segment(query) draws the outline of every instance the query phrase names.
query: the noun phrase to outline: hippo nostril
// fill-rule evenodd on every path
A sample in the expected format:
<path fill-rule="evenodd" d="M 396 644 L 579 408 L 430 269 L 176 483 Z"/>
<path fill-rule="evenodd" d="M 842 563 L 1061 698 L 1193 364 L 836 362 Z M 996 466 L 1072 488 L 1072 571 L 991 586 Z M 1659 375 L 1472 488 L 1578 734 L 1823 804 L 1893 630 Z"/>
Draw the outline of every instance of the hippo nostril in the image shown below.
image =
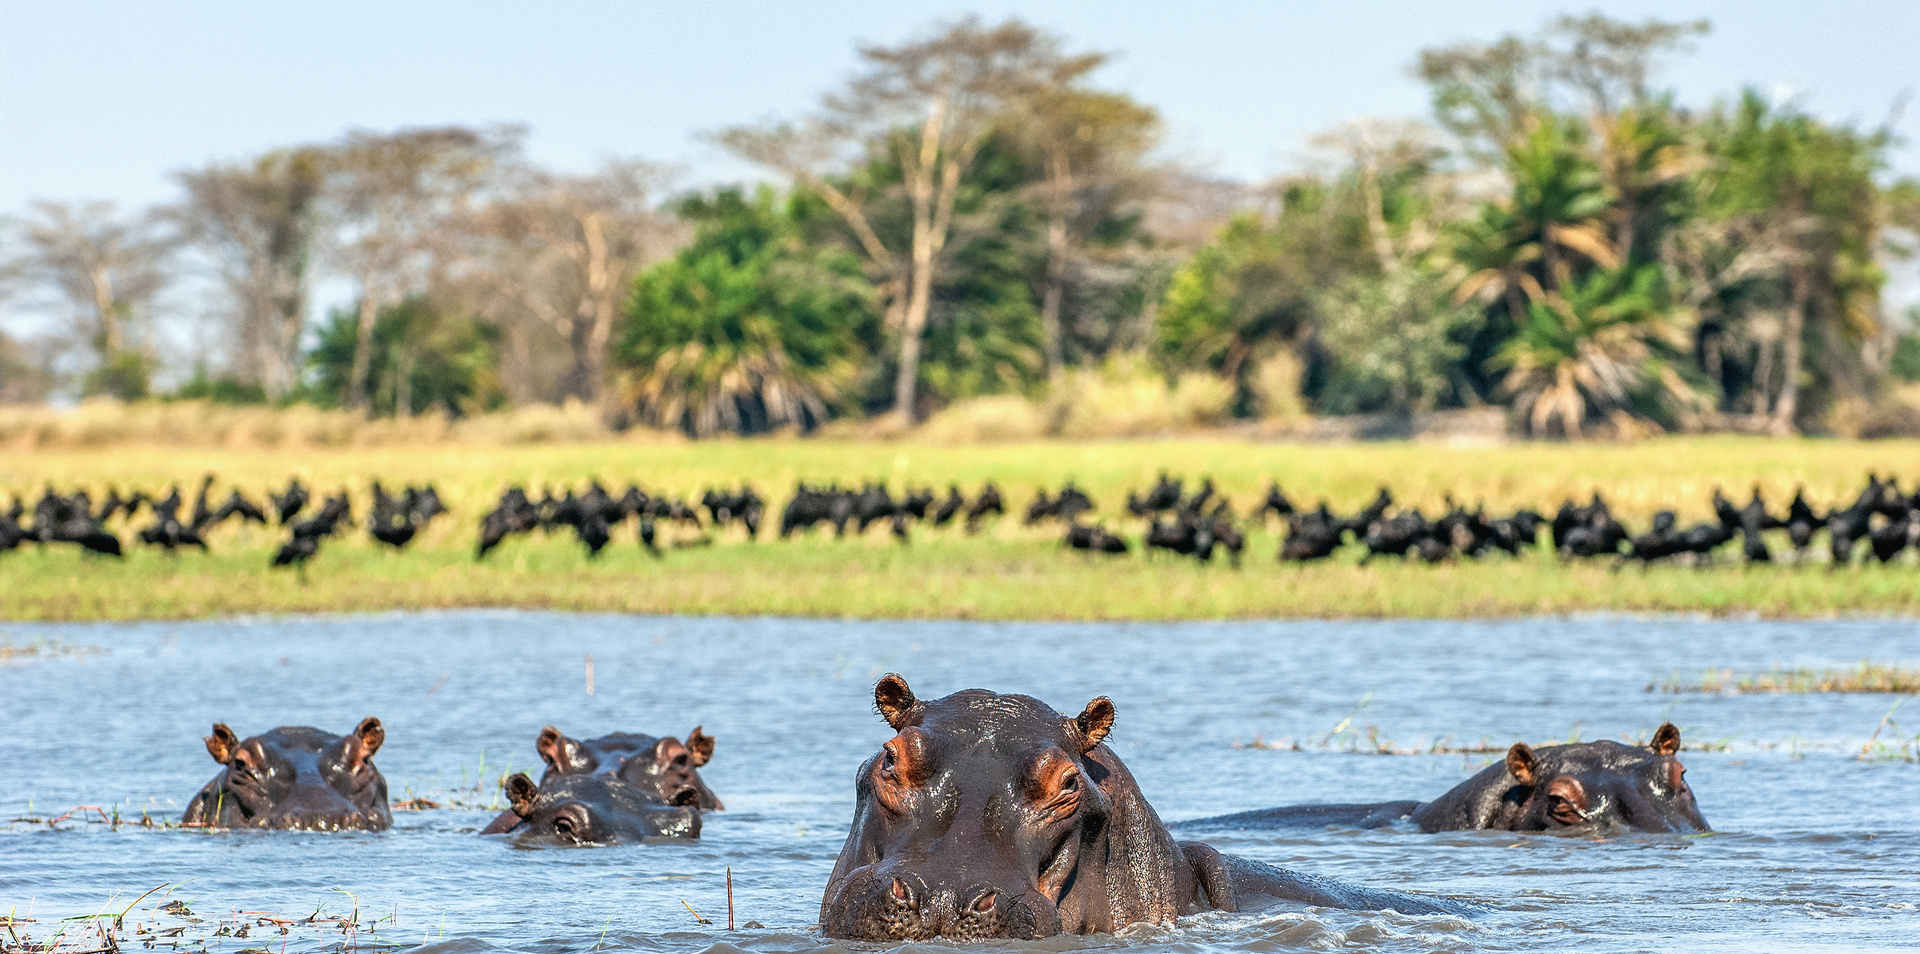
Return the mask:
<path fill-rule="evenodd" d="M 900 879 L 896 878 L 891 881 L 890 892 L 895 899 L 902 903 L 911 903 L 911 892 L 907 885 Z"/>
<path fill-rule="evenodd" d="M 997 902 L 997 892 L 989 889 L 980 895 L 972 902 L 971 909 L 974 913 L 985 914 L 992 912 Z"/>

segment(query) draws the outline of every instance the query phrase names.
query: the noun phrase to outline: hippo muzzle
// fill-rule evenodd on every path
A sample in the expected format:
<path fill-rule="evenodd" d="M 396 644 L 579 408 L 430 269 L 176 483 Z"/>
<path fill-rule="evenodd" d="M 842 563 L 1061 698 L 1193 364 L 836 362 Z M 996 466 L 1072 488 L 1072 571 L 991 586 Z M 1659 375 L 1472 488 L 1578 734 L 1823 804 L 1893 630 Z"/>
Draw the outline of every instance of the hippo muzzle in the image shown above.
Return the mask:
<path fill-rule="evenodd" d="M 854 871 L 830 906 L 830 922 L 821 926 L 831 936 L 863 940 L 924 940 L 936 938 L 964 941 L 1000 938 L 1034 939 L 1058 935 L 1062 930 L 1058 907 L 1035 886 L 1013 891 L 995 880 L 937 881 L 931 883 L 905 865 L 879 864 Z"/>

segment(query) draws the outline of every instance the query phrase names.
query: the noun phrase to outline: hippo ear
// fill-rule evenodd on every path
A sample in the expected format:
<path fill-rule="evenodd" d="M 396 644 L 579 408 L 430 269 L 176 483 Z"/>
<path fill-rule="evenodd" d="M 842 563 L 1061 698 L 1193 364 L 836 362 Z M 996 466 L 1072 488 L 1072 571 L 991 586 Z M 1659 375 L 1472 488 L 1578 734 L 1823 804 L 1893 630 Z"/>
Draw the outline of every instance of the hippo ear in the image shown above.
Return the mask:
<path fill-rule="evenodd" d="M 526 773 L 522 772 L 508 777 L 503 784 L 503 790 L 509 801 L 512 811 L 523 818 L 531 816 L 538 788 Z"/>
<path fill-rule="evenodd" d="M 383 725 L 378 718 L 369 716 L 362 721 L 347 738 L 345 748 L 349 767 L 356 771 L 370 759 L 384 743 L 385 733 Z"/>
<path fill-rule="evenodd" d="M 362 720 L 355 729 L 353 734 L 364 748 L 366 756 L 371 757 L 384 744 L 385 734 L 383 723 L 377 717 L 369 716 Z"/>
<path fill-rule="evenodd" d="M 224 766 L 230 761 L 240 742 L 236 734 L 225 723 L 216 723 L 212 728 L 212 734 L 204 739 L 207 750 L 214 760 Z"/>
<path fill-rule="evenodd" d="M 1098 746 L 1107 737 L 1115 720 L 1116 712 L 1114 705 L 1109 698 L 1102 696 L 1090 701 L 1081 714 L 1073 720 L 1070 730 L 1079 743 L 1083 754 Z"/>
<path fill-rule="evenodd" d="M 555 726 L 544 726 L 536 740 L 536 750 L 545 763 L 551 768 L 557 770 L 562 768 L 562 747 L 566 739 Z"/>
<path fill-rule="evenodd" d="M 685 745 L 689 752 L 690 763 L 697 768 L 706 765 L 712 758 L 715 747 L 715 738 L 704 734 L 701 726 L 697 726 L 687 735 Z"/>
<path fill-rule="evenodd" d="M 1535 757 L 1530 747 L 1525 742 L 1516 742 L 1509 750 L 1506 756 L 1506 765 L 1509 773 L 1523 786 L 1531 786 L 1534 782 Z"/>
<path fill-rule="evenodd" d="M 896 673 L 888 673 L 882 677 L 875 687 L 875 707 L 891 727 L 898 730 L 910 724 L 910 716 L 919 703 L 904 678 Z"/>
<path fill-rule="evenodd" d="M 1655 753 L 1661 755 L 1671 755 L 1679 752 L 1681 743 L 1680 732 L 1670 721 L 1660 725 L 1648 747 Z"/>

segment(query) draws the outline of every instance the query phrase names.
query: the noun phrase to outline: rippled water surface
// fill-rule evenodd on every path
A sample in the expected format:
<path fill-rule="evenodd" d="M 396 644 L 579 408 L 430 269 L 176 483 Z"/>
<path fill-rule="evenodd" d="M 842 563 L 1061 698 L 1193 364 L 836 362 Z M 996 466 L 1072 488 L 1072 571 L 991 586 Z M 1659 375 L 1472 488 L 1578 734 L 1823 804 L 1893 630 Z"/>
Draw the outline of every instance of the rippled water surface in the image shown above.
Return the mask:
<path fill-rule="evenodd" d="M 851 818 L 853 769 L 890 734 L 871 709 L 871 682 L 886 671 L 901 671 L 923 697 L 974 686 L 1031 693 L 1069 713 L 1103 693 L 1119 706 L 1112 742 L 1167 820 L 1288 803 L 1436 797 L 1496 755 L 1355 755 L 1370 725 L 1398 747 L 1648 736 L 1664 716 L 1683 728 L 1690 781 L 1716 835 L 1595 842 L 1538 835 L 1322 831 L 1218 838 L 1222 849 L 1315 874 L 1478 900 L 1493 910 L 1475 921 L 1315 910 L 1187 918 L 1175 927 L 1007 946 L 1052 951 L 1115 947 L 1161 950 L 1859 950 L 1920 945 L 1920 764 L 1855 758 L 1896 700 L 1886 695 L 1671 696 L 1645 690 L 1674 672 L 1920 660 L 1920 633 L 1911 621 L 1757 622 L 1609 618 L 1483 622 L 1292 622 L 1168 625 L 975 624 L 640 618 L 523 613 L 462 613 L 358 618 L 115 625 L 0 625 L 0 641 L 101 648 L 0 665 L 7 728 L 0 736 L 0 815 L 46 818 L 83 804 L 172 818 L 216 770 L 200 740 L 217 720 L 248 736 L 287 723 L 342 732 L 369 713 L 385 720 L 389 739 L 377 758 L 397 800 L 416 793 L 469 807 L 396 813 L 396 828 L 381 834 L 220 833 L 26 821 L 0 824 L 0 915 L 12 908 L 40 938 L 59 917 L 118 908 L 162 882 L 210 925 L 237 911 L 379 915 L 378 939 L 430 951 L 795 951 L 845 947 L 817 935 L 818 899 Z M 502 770 L 536 767 L 533 737 L 548 722 L 582 738 L 615 729 L 680 736 L 698 723 L 719 742 L 705 776 L 729 808 L 709 817 L 700 842 L 577 850 L 520 850 L 478 834 Z M 214 951 L 336 949 L 348 940 L 309 926 L 281 935 L 207 939 Z M 738 933 L 725 932 L 726 868 L 733 869 Z M 1305 751 L 1246 746 L 1297 741 Z"/>

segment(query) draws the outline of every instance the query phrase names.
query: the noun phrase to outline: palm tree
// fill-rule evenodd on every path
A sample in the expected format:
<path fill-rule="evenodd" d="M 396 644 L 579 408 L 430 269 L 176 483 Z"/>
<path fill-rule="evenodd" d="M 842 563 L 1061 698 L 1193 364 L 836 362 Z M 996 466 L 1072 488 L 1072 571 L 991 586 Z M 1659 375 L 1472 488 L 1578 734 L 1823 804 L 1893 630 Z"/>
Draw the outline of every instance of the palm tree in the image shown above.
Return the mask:
<path fill-rule="evenodd" d="M 1666 305 L 1658 269 L 1651 267 L 1596 271 L 1570 289 L 1568 294 L 1530 303 L 1527 320 L 1495 359 L 1508 370 L 1504 384 L 1531 433 L 1540 437 L 1557 431 L 1568 438 L 1582 437 L 1587 422 L 1601 417 L 1612 421 L 1617 431 L 1639 430 L 1641 402 L 1650 399 L 1686 416 L 1699 398 L 1675 369 L 1671 359 L 1686 347 L 1677 312 Z"/>
<path fill-rule="evenodd" d="M 1581 149 L 1579 128 L 1561 119 L 1546 114 L 1536 118 L 1532 130 L 1506 148 L 1506 168 L 1513 185 L 1505 202 L 1484 204 L 1476 217 L 1457 230 L 1452 254 L 1466 272 L 1454 294 L 1458 303 L 1477 298 L 1488 303 L 1503 300 L 1514 323 L 1524 323 L 1527 306 L 1538 303 L 1573 280 L 1573 264 L 1581 258 L 1603 269 L 1617 268 L 1621 261 L 1607 235 L 1604 217 L 1610 207 L 1600 174 Z"/>
<path fill-rule="evenodd" d="M 623 395 L 653 426 L 679 428 L 696 437 L 725 431 L 754 432 L 791 426 L 809 428 L 824 422 L 856 376 L 856 359 L 864 354 L 859 327 L 872 322 L 873 293 L 850 254 L 807 247 L 790 208 L 779 208 L 769 189 L 750 199 L 731 189 L 683 203 L 682 215 L 701 223 L 696 239 L 674 258 L 649 268 L 636 282 L 628 324 L 616 356 L 624 366 Z"/>

